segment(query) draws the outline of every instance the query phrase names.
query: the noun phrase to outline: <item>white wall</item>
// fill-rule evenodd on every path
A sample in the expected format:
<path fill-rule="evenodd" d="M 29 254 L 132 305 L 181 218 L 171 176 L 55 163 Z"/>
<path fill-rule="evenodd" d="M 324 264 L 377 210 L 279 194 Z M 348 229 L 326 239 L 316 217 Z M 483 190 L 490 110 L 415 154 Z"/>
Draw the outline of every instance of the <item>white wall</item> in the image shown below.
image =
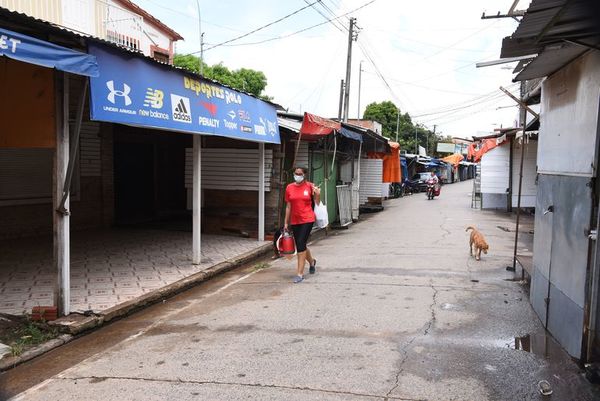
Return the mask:
<path fill-rule="evenodd" d="M 536 206 L 536 198 L 537 190 L 536 179 L 537 147 L 538 141 L 530 140 L 525 145 L 525 150 L 523 168 L 523 176 L 521 194 L 521 207 L 531 208 Z M 517 208 L 519 183 L 520 163 L 522 145 L 515 142 L 513 145 L 513 172 L 512 176 L 513 180 L 512 187 L 513 194 L 512 199 L 512 206 Z"/>
<path fill-rule="evenodd" d="M 506 194 L 509 186 L 510 147 L 508 144 L 504 144 L 493 149 L 483 155 L 481 161 L 481 193 L 486 194 Z"/>
<path fill-rule="evenodd" d="M 542 100 L 540 120 L 540 139 L 538 147 L 538 167 L 540 173 L 551 174 L 563 174 L 585 176 L 592 176 L 598 121 L 598 115 L 600 92 L 600 55 L 596 50 L 585 54 L 547 79 L 542 86 Z"/>

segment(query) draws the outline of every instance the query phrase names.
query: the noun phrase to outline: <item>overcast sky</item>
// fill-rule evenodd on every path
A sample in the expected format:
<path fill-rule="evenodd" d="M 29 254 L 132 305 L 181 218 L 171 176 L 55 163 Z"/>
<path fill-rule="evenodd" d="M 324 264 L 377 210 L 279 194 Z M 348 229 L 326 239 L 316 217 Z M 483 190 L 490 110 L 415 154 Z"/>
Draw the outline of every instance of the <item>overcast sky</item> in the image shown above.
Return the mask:
<path fill-rule="evenodd" d="M 274 101 L 294 112 L 309 112 L 334 118 L 338 113 L 340 79 L 344 79 L 347 53 L 347 17 L 356 17 L 360 32 L 353 48 L 350 106 L 350 118 L 358 115 L 358 98 L 359 66 L 362 59 L 361 114 L 368 103 L 390 100 L 421 123 L 446 135 L 465 137 L 490 132 L 495 128 L 513 126 L 519 112 L 513 101 L 499 91 L 499 85 L 518 93 L 517 85 L 512 82 L 512 64 L 476 69 L 475 62 L 499 59 L 502 38 L 511 34 L 518 24 L 514 19 L 480 19 L 484 10 L 487 14 L 506 13 L 513 0 L 415 0 L 324 0 L 282 21 L 236 41 L 210 49 L 214 45 L 242 35 L 300 9 L 316 0 L 223 0 L 217 1 L 199 0 L 206 45 L 205 62 L 212 64 L 222 62 L 230 68 L 246 67 L 264 71 L 268 80 L 267 94 L 274 97 Z M 186 38 L 177 44 L 177 53 L 187 53 L 199 50 L 198 16 L 196 0 L 134 0 L 138 4 Z M 366 6 L 337 20 L 297 34 L 292 33 L 326 21 L 334 15 L 339 16 L 364 5 Z M 530 0 L 521 0 L 518 9 L 526 8 Z"/>

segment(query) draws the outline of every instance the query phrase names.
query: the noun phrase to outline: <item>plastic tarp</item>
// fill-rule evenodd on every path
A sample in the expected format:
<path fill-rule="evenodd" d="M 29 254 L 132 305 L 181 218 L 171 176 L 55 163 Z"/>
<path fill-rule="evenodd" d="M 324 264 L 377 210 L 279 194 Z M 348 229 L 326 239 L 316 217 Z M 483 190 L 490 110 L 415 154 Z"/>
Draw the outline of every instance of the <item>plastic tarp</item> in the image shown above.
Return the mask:
<path fill-rule="evenodd" d="M 345 127 L 342 126 L 340 131 L 341 135 L 352 140 L 354 140 L 359 142 L 363 142 L 363 136 L 359 134 L 350 130 Z"/>
<path fill-rule="evenodd" d="M 464 156 L 460 154 L 456 153 L 455 154 L 442 158 L 441 160 L 445 162 L 450 164 L 455 167 L 464 159 Z"/>
<path fill-rule="evenodd" d="M 304 115 L 300 132 L 302 140 L 315 141 L 325 137 L 337 130 L 338 132 L 341 128 L 341 123 L 308 113 L 305 112 Z"/>
<path fill-rule="evenodd" d="M 402 181 L 400 154 L 400 147 L 399 143 L 389 141 L 389 145 L 391 150 L 391 153 L 370 152 L 367 154 L 368 158 L 375 159 L 383 159 L 383 170 L 382 183 L 398 183 Z"/>
<path fill-rule="evenodd" d="M 482 140 L 481 145 L 476 151 L 475 158 L 475 162 L 479 162 L 484 154 L 488 152 L 496 147 L 508 142 L 505 135 L 501 138 L 493 138 Z"/>
<path fill-rule="evenodd" d="M 0 28 L 0 56 L 5 56 L 12 59 L 27 63 L 49 68 L 54 68 L 58 70 L 79 75 L 86 76 L 95 77 L 99 76 L 99 70 L 96 57 L 67 48 L 60 46 L 25 35 L 8 30 Z"/>

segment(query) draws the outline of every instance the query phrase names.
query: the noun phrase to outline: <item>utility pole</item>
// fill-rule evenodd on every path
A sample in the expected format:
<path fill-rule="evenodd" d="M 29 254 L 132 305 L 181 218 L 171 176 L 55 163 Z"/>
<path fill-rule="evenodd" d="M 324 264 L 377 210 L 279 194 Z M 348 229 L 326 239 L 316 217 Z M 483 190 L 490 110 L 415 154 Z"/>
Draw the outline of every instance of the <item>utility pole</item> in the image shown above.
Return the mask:
<path fill-rule="evenodd" d="M 360 110 L 360 104 L 361 90 L 362 70 L 362 64 L 363 60 L 361 60 L 359 64 L 359 77 L 358 96 L 358 100 L 357 115 L 357 119 L 360 120 L 361 119 Z"/>
<path fill-rule="evenodd" d="M 203 75 L 203 37 L 204 33 L 202 31 L 201 16 L 201 12 L 199 0 L 196 0 L 198 12 L 198 27 L 199 31 L 200 47 L 199 69 L 200 76 L 201 75 Z"/>
<path fill-rule="evenodd" d="M 346 72 L 344 97 L 343 114 L 343 121 L 348 122 L 349 102 L 350 87 L 351 77 L 351 72 L 352 50 L 352 42 L 357 39 L 357 32 L 353 31 L 356 25 L 356 18 L 350 18 L 349 25 L 348 47 L 347 60 Z"/>
<path fill-rule="evenodd" d="M 399 130 L 399 121 L 400 111 L 401 110 L 397 109 L 397 118 L 396 135 L 396 142 L 398 142 Z"/>
<path fill-rule="evenodd" d="M 418 145 L 417 130 L 417 126 L 415 123 L 415 154 L 417 155 L 419 154 L 418 149 Z"/>
<path fill-rule="evenodd" d="M 203 75 L 203 54 L 204 42 L 203 38 L 204 36 L 204 32 L 202 32 L 200 36 L 200 75 Z"/>
<path fill-rule="evenodd" d="M 435 138 L 436 133 L 436 129 L 437 125 L 434 124 L 433 129 L 433 133 Z M 428 149 L 428 140 L 429 134 L 427 137 L 427 151 Z"/>
<path fill-rule="evenodd" d="M 345 83 L 343 79 L 341 81 L 340 87 L 339 104 L 338 119 L 340 120 L 342 119 L 342 115 L 344 102 L 344 91 Z"/>

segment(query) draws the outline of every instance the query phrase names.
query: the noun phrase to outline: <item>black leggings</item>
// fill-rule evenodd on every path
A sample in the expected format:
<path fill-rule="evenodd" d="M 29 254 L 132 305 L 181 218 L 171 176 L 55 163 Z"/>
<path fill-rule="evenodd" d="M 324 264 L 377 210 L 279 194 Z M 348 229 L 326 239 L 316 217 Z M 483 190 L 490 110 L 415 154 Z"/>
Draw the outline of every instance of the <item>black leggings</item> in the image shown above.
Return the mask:
<path fill-rule="evenodd" d="M 307 223 L 295 225 L 290 225 L 293 232 L 296 246 L 296 252 L 302 252 L 306 251 L 307 244 L 314 222 L 309 222 L 311 223 Z"/>

